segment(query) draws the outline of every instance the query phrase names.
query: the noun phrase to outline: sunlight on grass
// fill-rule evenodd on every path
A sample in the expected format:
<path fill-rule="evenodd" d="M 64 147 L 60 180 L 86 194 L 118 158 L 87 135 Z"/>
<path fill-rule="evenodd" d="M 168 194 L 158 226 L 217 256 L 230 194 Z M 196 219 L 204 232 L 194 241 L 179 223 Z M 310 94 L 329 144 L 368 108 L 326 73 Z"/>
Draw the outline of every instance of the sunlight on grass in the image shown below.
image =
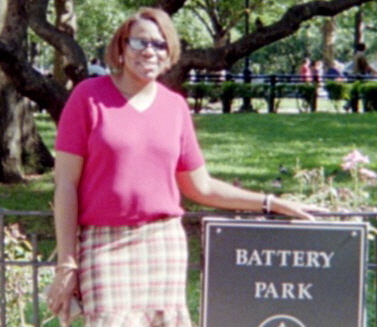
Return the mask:
<path fill-rule="evenodd" d="M 309 169 L 323 166 L 327 175 L 337 172 L 343 156 L 352 150 L 356 148 L 370 157 L 371 163 L 369 168 L 377 171 L 377 153 L 375 149 L 375 130 L 377 123 L 377 114 L 341 114 L 313 113 L 311 114 L 281 114 L 260 115 L 256 114 L 204 115 L 194 116 L 197 132 L 207 163 L 209 171 L 215 176 L 230 182 L 239 181 L 245 187 L 266 192 L 284 193 L 297 191 L 297 186 L 294 181 L 286 175 L 282 187 L 276 188 L 273 184 L 275 179 L 280 176 L 279 167 L 282 166 L 292 173 L 298 162 L 302 168 Z M 51 172 L 42 176 L 29 176 L 26 184 L 16 185 L 0 185 L 0 206 L 10 209 L 31 210 L 42 210 L 49 209 L 53 191 L 53 176 Z M 49 148 L 52 149 L 55 140 L 56 128 L 47 115 L 39 113 L 36 117 L 38 129 Z"/>
<path fill-rule="evenodd" d="M 28 176 L 26 182 L 21 184 L 15 184 L 9 185 L 0 183 L 0 207 L 3 208 L 15 210 L 50 210 L 53 193 L 53 173 L 50 172 L 43 175 Z"/>
<path fill-rule="evenodd" d="M 344 114 L 340 115 L 316 113 L 317 114 L 283 115 L 265 115 L 245 114 L 223 115 L 203 115 L 195 117 L 199 139 L 212 174 L 230 181 L 234 180 L 240 175 L 245 186 L 256 185 L 259 190 L 265 190 L 266 180 L 275 178 L 279 173 L 279 167 L 282 165 L 292 171 L 298 160 L 304 168 L 324 167 L 327 173 L 331 173 L 338 169 L 344 155 L 356 148 L 370 157 L 371 161 L 370 169 L 377 169 L 377 154 L 375 150 L 375 123 L 377 119 L 376 114 L 352 115 Z"/>
<path fill-rule="evenodd" d="M 54 155 L 54 146 L 56 134 L 56 130 L 54 122 L 53 124 L 49 115 L 45 113 L 38 113 L 36 114 L 35 115 L 35 120 L 37 127 L 38 130 L 41 134 L 46 145 L 50 150 Z"/>

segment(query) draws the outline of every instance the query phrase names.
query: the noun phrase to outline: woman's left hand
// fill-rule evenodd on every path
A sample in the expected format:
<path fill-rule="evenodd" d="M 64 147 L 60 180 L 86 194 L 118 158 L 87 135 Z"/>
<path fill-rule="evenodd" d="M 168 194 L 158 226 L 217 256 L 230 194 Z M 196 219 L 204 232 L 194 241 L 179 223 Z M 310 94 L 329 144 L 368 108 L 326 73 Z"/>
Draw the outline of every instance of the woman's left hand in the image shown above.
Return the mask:
<path fill-rule="evenodd" d="M 77 269 L 70 269 L 64 270 L 57 270 L 55 275 L 54 280 L 48 292 L 47 296 L 47 300 L 48 306 L 55 316 L 59 316 L 64 327 L 65 326 L 69 326 L 69 316 L 70 302 L 73 294 L 78 292 L 78 282 Z"/>
<path fill-rule="evenodd" d="M 312 213 L 325 213 L 329 211 L 324 208 L 318 207 L 314 205 L 310 205 L 293 201 L 282 199 L 275 197 L 274 196 L 271 200 L 270 208 L 272 212 L 294 218 L 297 218 L 303 220 L 315 221 L 316 219 Z"/>

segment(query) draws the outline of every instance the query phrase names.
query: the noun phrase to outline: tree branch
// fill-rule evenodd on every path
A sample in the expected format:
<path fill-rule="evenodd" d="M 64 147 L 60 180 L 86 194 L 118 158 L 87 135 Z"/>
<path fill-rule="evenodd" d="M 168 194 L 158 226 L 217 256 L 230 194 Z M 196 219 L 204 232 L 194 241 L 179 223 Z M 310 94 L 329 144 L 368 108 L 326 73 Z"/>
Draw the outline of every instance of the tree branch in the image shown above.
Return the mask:
<path fill-rule="evenodd" d="M 182 53 L 181 59 L 162 79 L 165 83 L 171 87 L 179 87 L 180 83 L 183 83 L 186 76 L 190 69 L 210 69 L 214 71 L 224 69 L 228 69 L 236 62 L 240 59 L 261 48 L 295 33 L 300 27 L 302 23 L 316 16 L 334 16 L 341 12 L 351 8 L 375 0 L 333 0 L 331 1 L 311 1 L 303 4 L 291 6 L 281 19 L 275 23 L 265 27 L 261 27 L 252 33 L 224 47 L 207 49 L 189 49 Z"/>
<path fill-rule="evenodd" d="M 27 9 L 29 25 L 37 35 L 38 35 L 57 50 L 60 54 L 65 56 L 67 61 L 65 72 L 67 75 L 75 84 L 87 77 L 87 73 L 86 58 L 84 52 L 74 39 L 68 34 L 59 30 L 46 20 L 47 14 L 47 7 L 48 1 L 44 0 L 35 0 L 31 1 L 28 1 L 26 5 Z"/>
<path fill-rule="evenodd" d="M 175 13 L 182 7 L 183 7 L 186 1 L 187 0 L 159 0 L 157 1 L 156 2 L 156 7 L 158 7 L 162 9 L 168 13 L 169 15 L 173 15 Z"/>
<path fill-rule="evenodd" d="M 235 62 L 249 54 L 263 47 L 293 34 L 299 29 L 302 23 L 316 16 L 334 16 L 339 13 L 352 7 L 373 1 L 374 0 L 334 0 L 332 1 L 313 1 L 303 4 L 293 6 L 289 8 L 283 17 L 275 23 L 261 28 L 231 44 L 218 49 L 195 49 L 189 50 L 182 54 L 181 60 L 179 64 L 185 67 L 203 69 L 209 67 L 214 70 L 226 69 L 232 66 Z"/>
<path fill-rule="evenodd" d="M 56 123 L 58 121 L 61 109 L 68 97 L 68 92 L 59 84 L 45 76 L 44 76 L 34 69 L 25 61 L 20 60 L 16 54 L 3 42 L 0 39 L 0 66 L 9 80 L 18 92 L 23 95 L 36 102 L 42 108 L 46 108 Z"/>

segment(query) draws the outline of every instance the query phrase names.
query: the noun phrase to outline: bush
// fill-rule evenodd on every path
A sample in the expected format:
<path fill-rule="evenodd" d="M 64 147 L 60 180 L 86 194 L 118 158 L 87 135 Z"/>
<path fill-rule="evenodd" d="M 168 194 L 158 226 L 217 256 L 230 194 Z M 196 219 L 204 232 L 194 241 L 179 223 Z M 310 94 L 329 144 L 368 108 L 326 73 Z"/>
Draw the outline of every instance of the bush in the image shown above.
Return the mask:
<path fill-rule="evenodd" d="M 211 99 L 217 97 L 217 93 L 216 90 L 217 86 L 213 83 L 199 82 L 201 83 L 189 84 L 187 83 L 183 86 L 186 97 L 190 97 L 194 99 L 195 100 L 194 105 L 194 109 L 195 113 L 199 113 L 201 110 L 203 106 L 203 99 L 205 98 L 209 98 Z"/>
<path fill-rule="evenodd" d="M 370 112 L 377 111 L 377 82 L 365 82 L 360 85 L 359 90 L 359 94 L 361 99 L 362 99 L 364 110 L 366 112 Z"/>
<path fill-rule="evenodd" d="M 303 83 L 305 84 L 294 84 L 290 87 L 292 87 L 292 91 L 296 94 L 296 97 L 303 100 L 304 102 L 304 109 L 306 109 L 306 111 L 309 107 L 312 112 L 316 111 L 317 87 L 315 84 L 307 83 Z"/>
<path fill-rule="evenodd" d="M 330 100 L 338 101 L 341 100 L 349 100 L 350 96 L 350 92 L 351 86 L 347 84 L 342 82 L 332 81 L 327 81 L 325 84 L 325 88 L 328 93 L 328 96 Z"/>
<path fill-rule="evenodd" d="M 362 82 L 360 81 L 356 81 L 351 85 L 350 94 L 350 105 L 353 112 L 358 112 L 358 105 L 360 94 L 360 88 L 362 84 Z"/>
<path fill-rule="evenodd" d="M 242 84 L 238 84 L 234 82 L 230 81 L 226 81 L 221 84 L 220 89 L 220 97 L 222 102 L 223 108 L 223 113 L 230 113 L 232 104 L 234 98 L 239 97 L 242 93 L 242 89 L 243 91 L 245 90 Z"/>
<path fill-rule="evenodd" d="M 338 112 L 339 110 L 340 101 L 348 101 L 350 98 L 351 90 L 351 86 L 348 84 L 342 82 L 332 81 L 327 81 L 325 84 L 325 88 L 328 94 L 328 96 L 334 107 Z"/>

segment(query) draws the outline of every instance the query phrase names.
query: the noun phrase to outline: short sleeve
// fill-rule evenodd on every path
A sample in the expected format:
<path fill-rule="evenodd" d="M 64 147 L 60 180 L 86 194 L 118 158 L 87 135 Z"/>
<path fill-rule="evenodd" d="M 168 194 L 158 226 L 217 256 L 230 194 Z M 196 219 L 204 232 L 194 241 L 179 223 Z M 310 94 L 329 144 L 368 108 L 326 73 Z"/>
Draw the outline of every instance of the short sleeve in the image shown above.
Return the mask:
<path fill-rule="evenodd" d="M 82 156 L 86 156 L 87 152 L 89 134 L 93 123 L 93 118 L 90 110 L 89 101 L 89 97 L 86 91 L 85 85 L 79 84 L 72 92 L 67 102 L 64 107 L 58 124 L 58 128 L 55 146 L 56 150 L 70 153 Z"/>
<path fill-rule="evenodd" d="M 182 132 L 180 156 L 177 169 L 179 171 L 187 171 L 194 170 L 205 164 L 204 156 L 203 156 L 195 131 L 194 125 L 188 108 L 186 104 L 187 109 L 183 112 L 183 121 Z"/>

